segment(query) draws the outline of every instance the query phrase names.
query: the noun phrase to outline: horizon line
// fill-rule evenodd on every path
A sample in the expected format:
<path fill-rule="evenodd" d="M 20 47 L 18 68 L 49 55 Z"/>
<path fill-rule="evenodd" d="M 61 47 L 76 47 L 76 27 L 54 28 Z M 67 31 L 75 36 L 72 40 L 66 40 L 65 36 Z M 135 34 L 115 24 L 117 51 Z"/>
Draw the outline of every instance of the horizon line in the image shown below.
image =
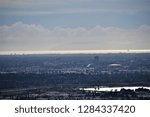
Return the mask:
<path fill-rule="evenodd" d="M 45 50 L 41 51 L 0 51 L 0 55 L 26 55 L 30 54 L 28 55 L 33 54 L 102 54 L 117 53 L 150 53 L 150 49 L 140 49 L 142 50 L 136 49 L 125 49 L 127 50 L 123 49 L 125 50 L 55 50 L 47 51 L 49 50 L 43 51 Z"/>

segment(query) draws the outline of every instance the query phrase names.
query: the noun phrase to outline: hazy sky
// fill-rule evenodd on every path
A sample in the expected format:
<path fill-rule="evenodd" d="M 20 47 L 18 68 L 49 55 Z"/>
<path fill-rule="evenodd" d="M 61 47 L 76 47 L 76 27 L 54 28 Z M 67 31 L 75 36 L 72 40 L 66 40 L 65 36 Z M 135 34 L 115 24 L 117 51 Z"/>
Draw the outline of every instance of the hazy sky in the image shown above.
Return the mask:
<path fill-rule="evenodd" d="M 0 51 L 7 51 L 28 50 L 33 51 L 38 50 L 86 50 L 121 49 L 150 49 L 150 0 L 0 0 Z"/>

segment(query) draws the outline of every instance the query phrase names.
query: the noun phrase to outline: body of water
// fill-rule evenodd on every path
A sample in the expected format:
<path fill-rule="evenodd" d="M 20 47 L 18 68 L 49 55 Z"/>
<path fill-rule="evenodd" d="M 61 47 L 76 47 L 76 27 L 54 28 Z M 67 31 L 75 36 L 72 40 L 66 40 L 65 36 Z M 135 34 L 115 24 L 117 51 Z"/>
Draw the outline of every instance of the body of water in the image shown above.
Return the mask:
<path fill-rule="evenodd" d="M 114 92 L 115 91 L 120 91 L 122 89 L 127 89 L 134 90 L 140 88 L 149 89 L 150 91 L 150 87 L 147 87 L 138 86 L 134 87 L 97 87 L 91 88 L 93 87 L 89 88 L 80 88 L 80 90 L 91 91 L 101 91 L 105 92 L 110 91 Z"/>

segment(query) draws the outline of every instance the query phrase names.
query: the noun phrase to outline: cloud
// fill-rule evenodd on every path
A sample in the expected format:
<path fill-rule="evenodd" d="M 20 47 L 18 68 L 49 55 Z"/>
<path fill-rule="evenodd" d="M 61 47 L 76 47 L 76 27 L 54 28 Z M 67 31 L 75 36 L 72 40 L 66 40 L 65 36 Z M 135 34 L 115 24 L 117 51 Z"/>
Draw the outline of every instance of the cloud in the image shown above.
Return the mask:
<path fill-rule="evenodd" d="M 0 13 L 0 14 L 5 15 L 42 15 L 61 14 L 82 13 L 93 13 L 97 12 L 102 13 L 127 13 L 131 14 L 141 12 L 150 12 L 150 1 L 148 0 L 0 0 L 0 8 L 2 9 Z"/>
<path fill-rule="evenodd" d="M 10 11 L 0 12 L 0 14 L 4 16 L 6 15 L 25 16 L 43 16 L 52 15 L 67 14 L 74 14 L 83 13 L 81 14 L 86 13 L 120 13 L 133 14 L 139 11 L 139 9 L 137 10 L 121 9 L 120 10 L 116 9 L 106 9 L 102 8 L 104 9 L 100 8 L 102 9 L 96 8 L 70 8 L 66 9 L 68 8 L 64 8 L 62 9 L 58 9 L 54 11 L 46 10 L 42 11 L 44 10 L 38 11 L 39 10 L 34 10 L 28 11 L 30 10 L 24 11 L 12 11 L 14 10 Z"/>
<path fill-rule="evenodd" d="M 28 7 L 32 6 L 36 6 L 49 5 L 58 5 L 62 4 L 75 3 L 87 2 L 92 1 L 98 1 L 96 0 L 0 0 L 0 6 L 3 7 L 21 7 L 26 6 L 24 7 L 30 6 Z"/>
<path fill-rule="evenodd" d="M 48 29 L 40 25 L 30 24 L 25 24 L 21 22 L 17 22 L 17 23 L 10 25 L 6 25 L 0 26 L 0 51 L 7 51 L 28 50 L 32 51 L 37 50 L 37 51 L 42 50 L 88 50 L 109 49 L 150 49 L 149 45 L 150 41 L 150 26 L 143 25 L 135 29 L 122 29 L 114 27 L 106 27 L 96 26 L 92 28 L 88 29 L 83 27 L 74 28 L 70 28 L 56 27 L 52 29 Z"/>

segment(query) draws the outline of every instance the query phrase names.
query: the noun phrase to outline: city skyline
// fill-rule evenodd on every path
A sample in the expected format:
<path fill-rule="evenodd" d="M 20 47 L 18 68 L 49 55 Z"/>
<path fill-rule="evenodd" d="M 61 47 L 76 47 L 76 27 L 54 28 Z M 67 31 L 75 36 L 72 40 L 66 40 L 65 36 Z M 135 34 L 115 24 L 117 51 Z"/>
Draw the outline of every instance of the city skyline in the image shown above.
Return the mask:
<path fill-rule="evenodd" d="M 124 54 L 122 53 L 128 53 L 126 54 L 133 53 L 150 53 L 150 49 L 140 50 L 132 50 L 128 49 L 126 50 L 61 50 L 45 51 L 0 51 L 0 55 L 23 55 L 38 54 L 42 54 L 40 55 L 45 54 L 112 54 L 110 53 L 115 54 L 116 52 L 116 54 L 120 53 Z"/>

